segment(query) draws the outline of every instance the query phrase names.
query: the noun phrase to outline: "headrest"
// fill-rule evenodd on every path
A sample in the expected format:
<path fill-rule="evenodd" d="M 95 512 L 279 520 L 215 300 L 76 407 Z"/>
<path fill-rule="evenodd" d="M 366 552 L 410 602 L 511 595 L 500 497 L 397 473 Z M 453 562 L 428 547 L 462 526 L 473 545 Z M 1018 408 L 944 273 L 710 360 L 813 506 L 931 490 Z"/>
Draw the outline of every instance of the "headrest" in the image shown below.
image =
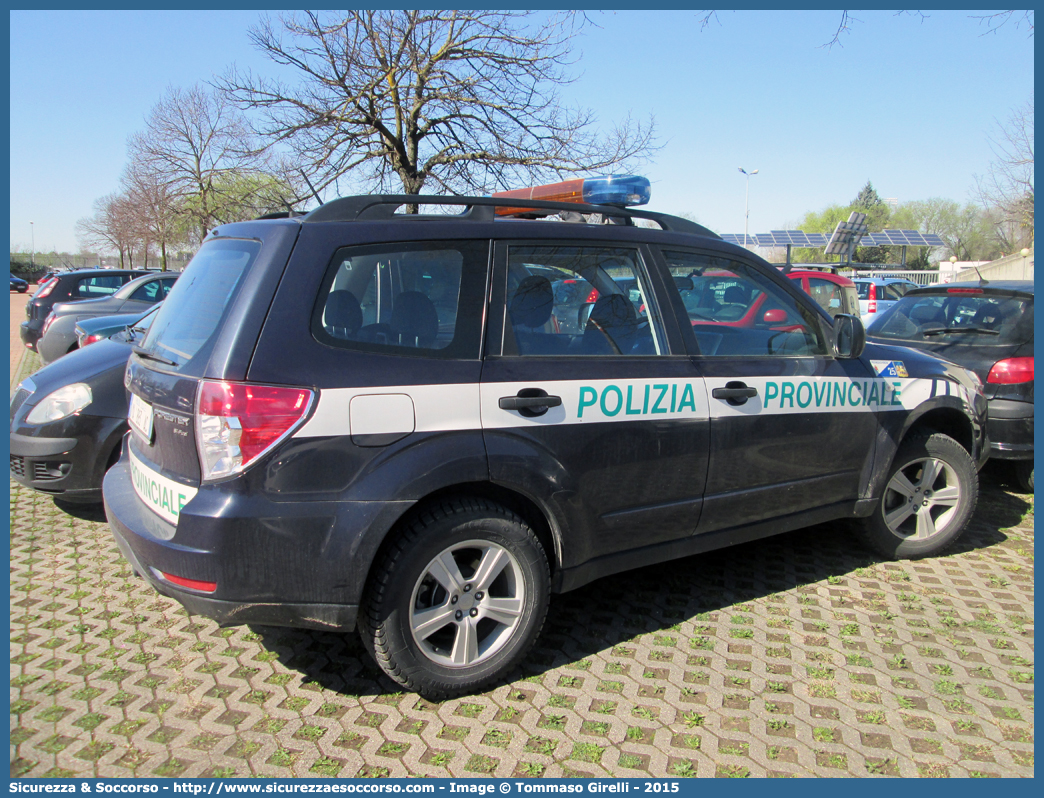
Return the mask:
<path fill-rule="evenodd" d="M 521 281 L 510 302 L 509 311 L 513 325 L 521 325 L 532 329 L 543 327 L 550 318 L 552 314 L 554 302 L 553 290 L 550 281 L 545 276 L 528 276 Z"/>

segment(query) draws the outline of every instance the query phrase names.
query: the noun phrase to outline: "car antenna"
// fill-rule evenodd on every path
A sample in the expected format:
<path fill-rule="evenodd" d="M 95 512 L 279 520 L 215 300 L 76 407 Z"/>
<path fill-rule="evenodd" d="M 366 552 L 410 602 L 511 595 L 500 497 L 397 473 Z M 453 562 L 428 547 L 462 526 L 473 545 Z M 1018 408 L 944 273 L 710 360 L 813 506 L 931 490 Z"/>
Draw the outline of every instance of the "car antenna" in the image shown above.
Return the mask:
<path fill-rule="evenodd" d="M 323 202 L 309 180 L 306 174 L 303 169 L 299 170 L 305 182 L 320 206 L 322 206 Z"/>
<path fill-rule="evenodd" d="M 974 268 L 979 277 L 979 283 L 980 287 L 987 285 L 988 281 L 982 277 L 981 273 L 978 268 L 978 266 L 974 266 Z"/>

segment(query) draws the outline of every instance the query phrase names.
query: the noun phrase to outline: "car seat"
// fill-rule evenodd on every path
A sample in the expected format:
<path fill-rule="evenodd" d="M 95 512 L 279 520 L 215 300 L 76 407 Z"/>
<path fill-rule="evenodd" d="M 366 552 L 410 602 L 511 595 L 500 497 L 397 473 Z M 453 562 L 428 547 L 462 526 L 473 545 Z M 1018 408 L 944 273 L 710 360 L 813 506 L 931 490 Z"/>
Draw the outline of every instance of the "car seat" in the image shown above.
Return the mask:
<path fill-rule="evenodd" d="M 519 284 L 509 304 L 508 310 L 518 351 L 521 355 L 564 354 L 569 341 L 568 337 L 544 332 L 544 327 L 551 318 L 554 308 L 554 291 L 549 278 L 537 275 L 524 278 Z"/>

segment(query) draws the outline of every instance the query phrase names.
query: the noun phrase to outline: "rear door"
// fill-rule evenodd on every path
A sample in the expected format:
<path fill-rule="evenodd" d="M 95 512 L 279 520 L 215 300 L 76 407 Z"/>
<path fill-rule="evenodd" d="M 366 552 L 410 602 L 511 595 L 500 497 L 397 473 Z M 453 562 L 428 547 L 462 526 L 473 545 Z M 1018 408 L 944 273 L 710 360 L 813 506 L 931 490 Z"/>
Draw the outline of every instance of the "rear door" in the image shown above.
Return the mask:
<path fill-rule="evenodd" d="M 662 313 L 653 288 L 662 282 L 648 271 L 648 252 L 641 247 L 610 242 L 518 242 L 497 242 L 487 352 L 482 371 L 481 414 L 491 479 L 529 494 L 562 525 L 563 561 L 567 566 L 596 557 L 689 536 L 696 528 L 707 471 L 707 395 L 690 358 L 685 355 L 673 317 Z M 567 274 L 552 284 L 548 266 Z"/>
<path fill-rule="evenodd" d="M 705 379 L 709 395 L 710 459 L 699 534 L 739 526 L 856 499 L 863 469 L 872 453 L 876 424 L 874 411 L 883 402 L 871 376 L 860 360 L 836 360 L 827 343 L 828 324 L 802 297 L 794 296 L 754 264 L 731 256 L 693 250 L 664 248 L 662 254 L 680 294 L 679 303 L 687 311 L 694 364 Z"/>

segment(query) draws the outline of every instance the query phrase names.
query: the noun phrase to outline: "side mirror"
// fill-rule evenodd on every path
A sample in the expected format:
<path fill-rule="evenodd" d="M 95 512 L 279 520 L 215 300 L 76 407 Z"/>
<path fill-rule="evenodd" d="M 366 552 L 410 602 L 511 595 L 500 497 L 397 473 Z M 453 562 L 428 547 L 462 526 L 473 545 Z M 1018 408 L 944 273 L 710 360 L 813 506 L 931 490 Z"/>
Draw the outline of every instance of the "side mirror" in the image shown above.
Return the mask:
<path fill-rule="evenodd" d="M 837 359 L 853 359 L 859 357 L 865 348 L 866 338 L 865 328 L 858 316 L 847 314 L 839 314 L 834 319 L 834 348 Z"/>
<path fill-rule="evenodd" d="M 785 311 L 781 309 L 770 309 L 765 312 L 763 316 L 763 322 L 767 324 L 780 324 L 785 322 L 787 318 L 787 315 Z"/>

